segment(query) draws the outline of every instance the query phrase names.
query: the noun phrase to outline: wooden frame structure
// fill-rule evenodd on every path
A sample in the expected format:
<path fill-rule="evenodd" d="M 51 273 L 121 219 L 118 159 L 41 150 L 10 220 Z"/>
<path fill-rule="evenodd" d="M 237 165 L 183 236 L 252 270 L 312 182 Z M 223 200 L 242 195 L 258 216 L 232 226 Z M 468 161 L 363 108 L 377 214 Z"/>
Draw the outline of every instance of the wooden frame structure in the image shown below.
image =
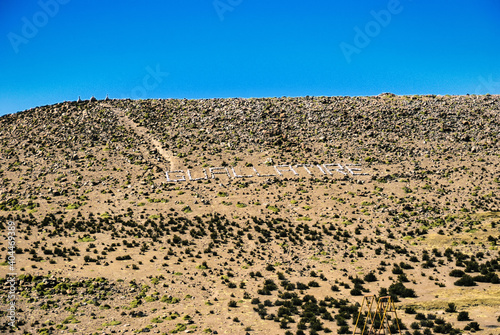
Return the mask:
<path fill-rule="evenodd" d="M 394 303 L 391 297 L 389 296 L 380 297 L 377 302 L 377 297 L 373 295 L 368 296 L 364 296 L 356 322 L 354 330 L 352 335 L 360 334 L 361 335 L 378 335 L 382 334 L 387 335 L 391 335 L 389 320 L 389 316 L 392 312 L 398 331 L 399 335 L 401 335 L 401 331 Z M 357 332 L 359 322 L 366 309 L 366 317 L 363 321 L 363 328 L 359 327 L 361 333 Z M 375 309 L 373 310 L 375 303 L 376 303 Z M 375 326 L 379 323 L 379 327 Z"/>

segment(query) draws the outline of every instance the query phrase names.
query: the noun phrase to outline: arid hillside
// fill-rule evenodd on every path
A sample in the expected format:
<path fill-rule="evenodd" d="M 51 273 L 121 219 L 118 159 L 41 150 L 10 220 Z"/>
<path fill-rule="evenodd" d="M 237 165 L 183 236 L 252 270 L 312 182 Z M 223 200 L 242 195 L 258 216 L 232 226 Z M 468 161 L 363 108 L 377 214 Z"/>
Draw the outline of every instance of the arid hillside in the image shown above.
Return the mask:
<path fill-rule="evenodd" d="M 0 281 L 2 303 L 0 332 L 22 334 L 132 334 L 136 333 L 257 334 L 359 334 L 370 315 L 362 305 L 364 295 L 389 296 L 394 300 L 397 314 L 390 312 L 389 331 L 409 335 L 454 334 L 465 333 L 500 334 L 500 96 L 397 96 L 388 93 L 372 97 L 321 97 L 187 100 L 114 100 L 66 102 L 0 117 L 0 227 L 2 231 Z M 375 328 L 382 322 L 375 317 Z"/>

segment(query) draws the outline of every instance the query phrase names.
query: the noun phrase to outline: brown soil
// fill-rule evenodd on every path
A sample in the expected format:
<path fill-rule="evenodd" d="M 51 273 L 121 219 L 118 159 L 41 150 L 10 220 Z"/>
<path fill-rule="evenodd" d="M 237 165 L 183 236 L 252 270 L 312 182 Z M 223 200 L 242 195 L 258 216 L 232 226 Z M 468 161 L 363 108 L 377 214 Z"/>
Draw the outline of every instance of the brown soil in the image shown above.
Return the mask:
<path fill-rule="evenodd" d="M 8 221 L 16 222 L 17 329 L 4 325 L 1 332 L 56 334 L 166 333 L 177 332 L 233 334 L 297 334 L 301 326 L 308 335 L 315 326 L 318 333 L 352 333 L 363 295 L 380 294 L 386 289 L 396 298 L 398 316 L 411 334 L 440 333 L 463 331 L 474 322 L 480 324 L 478 334 L 500 334 L 499 238 L 500 234 L 500 141 L 500 96 L 401 96 L 383 95 L 375 97 L 342 97 L 246 99 L 109 101 L 56 104 L 0 118 L 0 223 L 6 237 Z M 165 171 L 189 169 L 195 178 L 203 176 L 202 169 L 227 166 L 243 173 L 253 173 L 252 166 L 262 173 L 275 173 L 272 165 L 323 164 L 359 164 L 365 175 L 323 174 L 316 168 L 310 176 L 302 167 L 277 177 L 228 178 L 221 174 L 207 180 L 166 183 Z M 2 279 L 2 312 L 7 310 L 9 283 Z M 457 280 L 471 276 L 473 286 L 456 286 Z M 8 239 L 0 241 L 4 260 L 8 254 Z M 0 267 L 0 277 L 8 278 L 8 263 Z M 468 312 L 468 321 L 457 321 L 458 312 Z M 428 320 L 417 320 L 411 308 Z M 446 311 L 451 302 L 456 305 L 456 312 Z M 464 271 L 458 277 L 449 275 L 454 270 Z"/>

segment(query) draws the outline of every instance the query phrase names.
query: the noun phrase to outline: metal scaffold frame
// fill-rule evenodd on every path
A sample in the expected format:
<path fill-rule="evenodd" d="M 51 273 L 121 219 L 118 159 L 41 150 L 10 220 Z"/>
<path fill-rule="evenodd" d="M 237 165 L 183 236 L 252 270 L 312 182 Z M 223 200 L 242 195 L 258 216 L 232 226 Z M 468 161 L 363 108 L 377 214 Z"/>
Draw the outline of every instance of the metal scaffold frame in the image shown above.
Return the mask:
<path fill-rule="evenodd" d="M 390 313 L 392 313 L 394 317 L 394 322 L 396 323 L 399 335 L 401 335 L 401 330 L 399 325 L 399 321 L 394 303 L 391 297 L 389 296 L 380 297 L 377 302 L 377 297 L 373 295 L 368 296 L 364 296 L 356 322 L 353 335 L 359 334 L 362 335 L 377 335 L 382 334 L 387 335 L 391 335 L 389 320 Z M 364 318 L 363 327 L 357 327 L 366 309 L 366 318 Z M 380 327 L 375 329 L 376 322 L 380 322 Z M 375 310 L 372 310 L 375 304 L 376 301 Z M 357 332 L 359 328 L 362 332 Z"/>

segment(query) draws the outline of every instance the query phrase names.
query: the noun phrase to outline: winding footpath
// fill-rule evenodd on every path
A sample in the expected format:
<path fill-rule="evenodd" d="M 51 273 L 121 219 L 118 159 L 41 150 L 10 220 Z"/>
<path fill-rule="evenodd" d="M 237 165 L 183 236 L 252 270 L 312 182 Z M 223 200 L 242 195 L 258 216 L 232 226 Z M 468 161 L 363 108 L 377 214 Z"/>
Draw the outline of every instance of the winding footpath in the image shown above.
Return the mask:
<path fill-rule="evenodd" d="M 126 114 L 124 110 L 114 107 L 108 104 L 103 103 L 102 106 L 108 108 L 115 113 L 121 124 L 129 128 L 142 137 L 151 144 L 156 151 L 168 162 L 169 166 L 168 171 L 174 171 L 179 164 L 178 159 L 169 151 L 164 148 L 163 147 L 160 141 L 159 141 L 144 127 L 140 126 L 129 118 Z"/>

